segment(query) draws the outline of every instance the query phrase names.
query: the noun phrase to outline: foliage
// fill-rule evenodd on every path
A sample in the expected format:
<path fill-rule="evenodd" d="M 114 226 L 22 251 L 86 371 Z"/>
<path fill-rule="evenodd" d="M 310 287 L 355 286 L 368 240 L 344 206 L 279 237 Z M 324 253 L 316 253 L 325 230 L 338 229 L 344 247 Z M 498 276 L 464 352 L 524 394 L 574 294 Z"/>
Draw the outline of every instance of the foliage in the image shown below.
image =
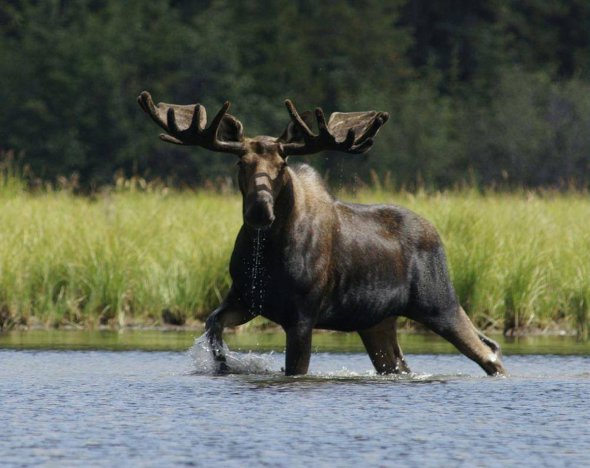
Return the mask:
<path fill-rule="evenodd" d="M 248 134 L 279 134 L 289 119 L 281 101 L 290 96 L 302 109 L 323 106 L 327 111 L 373 109 L 390 111 L 392 118 L 382 131 L 370 157 L 342 161 L 336 154 L 310 160 L 337 181 L 347 183 L 354 177 L 368 178 L 370 171 L 391 172 L 397 185 L 410 187 L 421 181 L 436 187 L 449 187 L 467 180 L 486 186 L 541 186 L 588 185 L 590 162 L 590 28 L 590 6 L 584 0 L 535 0 L 483 1 L 367 0 L 333 2 L 291 1 L 167 0 L 139 1 L 94 0 L 60 1 L 9 0 L 0 4 L 0 149 L 17 151 L 28 178 L 56 181 L 59 176 L 74 177 L 84 191 L 113 182 L 113 174 L 119 173 L 194 185 L 227 173 L 233 159 L 197 149 L 192 152 L 159 142 L 156 129 L 135 104 L 135 98 L 142 89 L 149 89 L 157 100 L 204 103 L 212 114 L 226 98 L 235 103 L 231 111 L 243 121 Z"/>

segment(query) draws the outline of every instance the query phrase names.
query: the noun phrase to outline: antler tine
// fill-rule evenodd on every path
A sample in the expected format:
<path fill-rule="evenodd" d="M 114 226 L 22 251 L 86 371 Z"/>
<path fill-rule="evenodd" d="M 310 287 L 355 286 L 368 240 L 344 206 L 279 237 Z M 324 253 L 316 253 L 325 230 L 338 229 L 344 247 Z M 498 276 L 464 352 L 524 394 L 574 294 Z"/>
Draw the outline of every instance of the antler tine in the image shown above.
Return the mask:
<path fill-rule="evenodd" d="M 371 149 L 374 143 L 374 138 L 379 130 L 383 125 L 389 118 L 389 114 L 386 112 L 380 112 L 369 127 L 365 129 L 363 133 L 355 142 L 354 146 L 351 148 L 350 152 L 359 154 L 360 153 L 364 153 Z"/>
<path fill-rule="evenodd" d="M 314 134 L 300 116 L 291 100 L 287 99 L 285 103 L 291 118 L 296 127 L 302 131 L 304 143 L 286 143 L 282 144 L 282 150 L 285 155 L 297 155 L 310 154 L 325 150 L 336 150 L 350 153 L 355 142 L 355 135 L 352 129 L 347 132 L 346 137 L 343 141 L 336 141 L 335 136 L 331 134 L 327 126 L 323 110 L 319 107 L 315 109 L 315 114 L 318 126 L 318 135 Z"/>
<path fill-rule="evenodd" d="M 306 135 L 309 137 L 313 137 L 314 135 L 310 128 L 307 125 L 300 116 L 291 100 L 285 99 L 285 104 L 288 110 L 290 116 L 295 125 Z"/>
<path fill-rule="evenodd" d="M 374 119 L 372 123 L 357 140 L 362 141 L 368 138 L 373 138 L 379 130 L 384 123 L 389 119 L 389 113 L 385 112 L 380 112 L 377 118 Z"/>
<path fill-rule="evenodd" d="M 155 105 L 151 96 L 147 91 L 143 91 L 138 98 L 139 105 L 166 133 L 160 135 L 161 140 L 180 145 L 191 145 L 200 146 L 212 151 L 230 153 L 241 155 L 246 151 L 242 141 L 224 141 L 219 139 L 218 132 L 230 106 L 229 100 L 225 102 L 208 127 L 206 127 L 206 110 L 203 105 L 184 106 L 162 103 Z M 179 124 L 178 118 L 181 118 L 183 129 Z M 228 117 L 235 121 L 234 117 Z"/>
<path fill-rule="evenodd" d="M 228 142 L 219 140 L 217 133 L 225 115 L 229 109 L 231 105 L 229 101 L 225 101 L 222 107 L 216 115 L 207 129 L 203 131 L 207 133 L 211 139 L 216 151 L 226 152 L 238 154 L 243 154 L 245 151 L 244 145 L 239 142 Z"/>
<path fill-rule="evenodd" d="M 176 118 L 174 108 L 170 107 L 167 112 L 167 122 L 168 132 L 173 135 L 179 134 L 181 132 L 180 131 L 176 122 Z"/>
<path fill-rule="evenodd" d="M 143 90 L 137 99 L 140 106 L 154 121 L 154 122 L 167 131 L 167 125 L 159 115 L 158 111 L 149 92 Z"/>

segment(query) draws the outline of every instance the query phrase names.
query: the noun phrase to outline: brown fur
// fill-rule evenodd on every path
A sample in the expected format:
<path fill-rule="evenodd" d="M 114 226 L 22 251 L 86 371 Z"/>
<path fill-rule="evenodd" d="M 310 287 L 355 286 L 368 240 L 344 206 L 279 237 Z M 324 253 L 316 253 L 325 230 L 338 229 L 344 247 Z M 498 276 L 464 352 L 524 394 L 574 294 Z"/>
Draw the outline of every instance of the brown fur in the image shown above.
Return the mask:
<path fill-rule="evenodd" d="M 188 106 L 160 103 L 156 106 L 145 91 L 138 99 L 141 106 L 167 133 L 161 138 L 172 143 L 198 145 L 214 151 L 233 153 L 239 156 L 239 186 L 243 196 L 243 225 L 238 234 L 230 263 L 232 286 L 225 300 L 207 319 L 206 332 L 220 372 L 227 372 L 222 337 L 223 327 L 243 324 L 259 314 L 281 325 L 286 333 L 285 374 L 306 374 L 310 362 L 312 330 L 316 328 L 358 332 L 377 371 L 381 373 L 403 372 L 408 370 L 396 336 L 396 320 L 399 315 L 418 321 L 448 340 L 489 374 L 504 374 L 497 344 L 476 330 L 459 304 L 449 277 L 443 246 L 436 230 L 428 221 L 403 207 L 388 205 L 360 205 L 338 202 L 330 195 L 318 174 L 307 165 L 292 168 L 287 165 L 287 155 L 308 154 L 328 149 L 360 154 L 369 150 L 378 131 L 387 120 L 388 114 L 381 112 L 333 113 L 327 122 L 320 108 L 315 111 L 317 133 L 313 129 L 312 113 L 298 114 L 290 100 L 286 104 L 292 121 L 279 139 L 267 136 L 244 138 L 241 122 L 226 113 L 230 103 L 225 103 L 207 128 L 205 110 L 201 105 Z M 254 294 L 263 289 L 265 294 Z"/>

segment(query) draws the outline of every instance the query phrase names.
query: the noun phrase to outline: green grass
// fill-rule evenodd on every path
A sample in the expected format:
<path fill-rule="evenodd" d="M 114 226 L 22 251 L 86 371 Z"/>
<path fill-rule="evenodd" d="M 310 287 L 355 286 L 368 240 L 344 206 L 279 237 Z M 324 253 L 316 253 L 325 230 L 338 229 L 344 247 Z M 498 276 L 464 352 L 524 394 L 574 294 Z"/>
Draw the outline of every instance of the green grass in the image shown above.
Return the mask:
<path fill-rule="evenodd" d="M 72 196 L 65 192 L 34 195 L 24 193 L 0 197 L 0 308 L 12 323 L 37 321 L 50 325 L 73 324 L 96 325 L 102 323 L 122 325 L 134 322 L 158 323 L 164 309 L 198 318 L 216 305 L 228 287 L 227 264 L 240 218 L 240 202 L 239 198 L 201 193 L 140 193 L 127 190 L 98 196 L 96 200 Z"/>
<path fill-rule="evenodd" d="M 99 325 L 160 324 L 165 309 L 187 321 L 201 319 L 216 307 L 229 286 L 228 261 L 241 220 L 241 198 L 237 195 L 221 195 L 210 192 L 170 191 L 160 188 L 139 189 L 134 183 L 92 198 L 76 197 L 65 191 L 47 191 L 37 194 L 29 193 L 11 177 L 6 177 L 0 192 L 0 329 L 20 324 L 67 325 L 90 327 Z M 445 243 L 454 283 L 465 309 L 479 327 L 502 329 L 509 334 L 512 330 L 567 328 L 578 331 L 579 337 L 587 336 L 590 301 L 590 231 L 587 226 L 590 218 L 590 201 L 585 193 L 489 193 L 482 195 L 472 190 L 414 194 L 375 190 L 362 192 L 355 201 L 401 204 L 425 216 L 437 226 Z"/>

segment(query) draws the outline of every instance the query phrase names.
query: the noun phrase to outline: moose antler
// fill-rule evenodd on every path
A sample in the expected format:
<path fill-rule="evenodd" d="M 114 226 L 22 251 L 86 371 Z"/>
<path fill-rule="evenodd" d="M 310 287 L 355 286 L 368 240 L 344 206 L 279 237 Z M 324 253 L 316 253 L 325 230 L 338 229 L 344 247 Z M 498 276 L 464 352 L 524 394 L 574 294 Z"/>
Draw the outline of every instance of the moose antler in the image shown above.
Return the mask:
<path fill-rule="evenodd" d="M 331 114 L 327 125 L 322 108 L 316 108 L 315 112 L 318 128 L 318 134 L 314 133 L 299 114 L 291 101 L 287 99 L 285 103 L 292 120 L 293 130 L 298 134 L 299 138 L 290 140 L 282 144 L 282 151 L 284 155 L 297 155 L 310 154 L 325 150 L 334 150 L 349 153 L 365 153 L 371 148 L 374 142 L 373 138 L 389 117 L 389 113 L 373 111 L 365 112 L 342 113 L 336 112 Z"/>
<path fill-rule="evenodd" d="M 161 102 L 155 105 L 149 92 L 143 91 L 138 98 L 139 105 L 155 122 L 168 133 L 160 134 L 160 138 L 164 141 L 180 145 L 197 145 L 212 151 L 230 153 L 241 155 L 246 151 L 242 139 L 242 124 L 227 112 L 231 104 L 227 100 L 207 128 L 207 116 L 205 107 L 199 104 L 189 105 L 182 105 L 170 104 Z M 230 138 L 226 137 L 227 132 L 232 133 Z"/>

